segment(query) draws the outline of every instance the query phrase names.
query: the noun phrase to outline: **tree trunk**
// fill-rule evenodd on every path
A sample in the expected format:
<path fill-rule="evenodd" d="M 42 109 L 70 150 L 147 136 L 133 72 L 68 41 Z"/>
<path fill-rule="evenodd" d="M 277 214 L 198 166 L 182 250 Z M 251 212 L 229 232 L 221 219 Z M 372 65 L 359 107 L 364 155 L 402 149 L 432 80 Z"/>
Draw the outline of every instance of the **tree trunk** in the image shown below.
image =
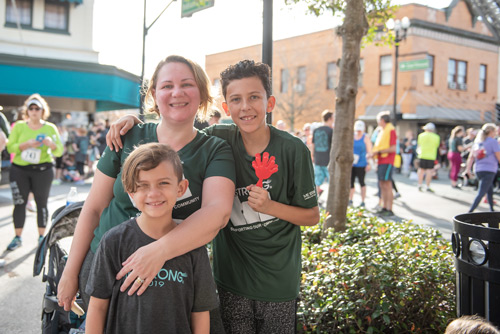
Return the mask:
<path fill-rule="evenodd" d="M 335 124 L 333 133 L 329 167 L 330 180 L 326 207 L 329 215 L 325 222 L 325 230 L 332 227 L 337 231 L 345 231 L 346 217 L 350 187 L 350 180 L 353 158 L 353 127 L 355 115 L 355 105 L 358 88 L 358 79 L 361 39 L 366 34 L 368 27 L 363 0 L 348 0 L 345 12 L 344 24 L 337 29 L 337 34 L 341 36 L 343 43 L 342 58 L 340 62 L 340 73 L 339 84 L 336 90 Z"/>

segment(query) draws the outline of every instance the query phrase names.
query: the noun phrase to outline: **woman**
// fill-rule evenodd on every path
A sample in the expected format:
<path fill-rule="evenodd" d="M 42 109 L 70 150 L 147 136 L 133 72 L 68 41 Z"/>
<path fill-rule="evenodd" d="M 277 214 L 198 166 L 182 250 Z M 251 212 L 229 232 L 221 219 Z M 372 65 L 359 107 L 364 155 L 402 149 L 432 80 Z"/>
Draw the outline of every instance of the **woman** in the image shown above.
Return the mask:
<path fill-rule="evenodd" d="M 471 153 L 469 156 L 467 163 L 467 173 L 471 171 L 472 160 L 475 160 L 475 173 L 479 181 L 479 187 L 477 195 L 472 205 L 468 211 L 473 213 L 486 193 L 491 212 L 494 211 L 493 206 L 493 185 L 498 169 L 498 165 L 500 161 L 500 146 L 498 142 L 495 138 L 497 133 L 497 128 L 495 124 L 491 123 L 487 123 L 482 127 L 477 136 Z M 482 150 L 484 157 L 476 153 Z"/>
<path fill-rule="evenodd" d="M 26 214 L 26 207 L 29 193 L 33 192 L 37 210 L 37 220 L 39 236 L 39 243 L 43 238 L 48 218 L 47 203 L 54 175 L 53 166 L 53 156 L 62 156 L 63 146 L 56 126 L 49 122 L 45 121 L 50 115 L 50 110 L 46 101 L 38 94 L 33 94 L 24 102 L 23 111 L 26 115 L 25 120 L 16 121 L 12 129 L 7 146 L 9 153 L 15 154 L 10 170 L 10 182 L 14 204 L 13 219 L 15 230 L 15 237 L 6 249 L 13 250 L 22 245 L 21 235 L 23 230 Z"/>
<path fill-rule="evenodd" d="M 352 202 L 355 191 L 355 179 L 357 176 L 361 189 L 361 200 L 360 207 L 365 207 L 366 190 L 365 179 L 365 174 L 370 170 L 370 166 L 366 157 L 371 155 L 371 142 L 368 136 L 365 132 L 365 123 L 359 119 L 354 125 L 354 143 L 353 150 L 354 158 L 351 175 L 351 187 L 349 201 L 349 205 L 352 205 Z"/>
<path fill-rule="evenodd" d="M 456 126 L 451 132 L 449 140 L 449 146 L 448 159 L 450 163 L 450 171 L 449 175 L 451 182 L 452 188 L 458 188 L 457 183 L 458 177 L 462 162 L 461 153 L 463 150 L 463 145 L 462 140 L 464 133 L 464 128 L 461 126 Z"/>
<path fill-rule="evenodd" d="M 198 64 L 179 56 L 170 56 L 159 63 L 151 79 L 145 95 L 146 110 L 156 113 L 162 117 L 159 123 L 149 123 L 136 126 L 123 137 L 123 145 L 114 151 L 107 148 L 98 163 L 91 188 L 77 224 L 68 260 L 58 288 L 59 304 L 69 311 L 79 286 L 87 308 L 88 300 L 85 290 L 93 255 L 103 234 L 112 227 L 139 213 L 123 189 L 120 169 L 125 159 L 135 146 L 149 142 L 158 142 L 167 144 L 177 151 L 183 163 L 184 176 L 190 183 L 185 195 L 178 200 L 173 212 L 173 218 L 181 223 L 172 231 L 157 241 L 139 249 L 126 261 L 116 279 L 126 277 L 121 287 L 123 292 L 132 284 L 128 294 L 142 294 L 153 280 L 166 261 L 209 243 L 226 224 L 230 215 L 235 190 L 234 183 L 235 177 L 234 164 L 231 150 L 227 143 L 216 137 L 210 137 L 197 131 L 193 126 L 197 113 L 205 115 L 212 101 L 210 94 L 210 83 L 206 74 Z"/>

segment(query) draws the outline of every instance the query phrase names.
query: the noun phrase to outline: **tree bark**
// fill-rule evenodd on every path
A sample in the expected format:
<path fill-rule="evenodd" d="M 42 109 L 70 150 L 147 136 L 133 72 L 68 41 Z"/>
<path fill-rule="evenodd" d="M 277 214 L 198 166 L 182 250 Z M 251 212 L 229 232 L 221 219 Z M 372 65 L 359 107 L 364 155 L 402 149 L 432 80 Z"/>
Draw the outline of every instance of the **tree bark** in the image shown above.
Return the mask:
<path fill-rule="evenodd" d="M 361 39 L 366 34 L 368 27 L 363 0 L 347 0 L 344 22 L 337 30 L 337 34 L 342 37 L 342 58 L 340 62 L 340 73 L 339 82 L 336 92 L 335 123 L 333 133 L 329 167 L 330 181 L 326 208 L 329 213 L 324 226 L 324 234 L 326 229 L 334 227 L 335 231 L 343 231 L 346 227 L 346 214 L 348 203 L 350 187 L 350 181 L 353 158 L 353 128 L 358 88 L 358 79 Z"/>

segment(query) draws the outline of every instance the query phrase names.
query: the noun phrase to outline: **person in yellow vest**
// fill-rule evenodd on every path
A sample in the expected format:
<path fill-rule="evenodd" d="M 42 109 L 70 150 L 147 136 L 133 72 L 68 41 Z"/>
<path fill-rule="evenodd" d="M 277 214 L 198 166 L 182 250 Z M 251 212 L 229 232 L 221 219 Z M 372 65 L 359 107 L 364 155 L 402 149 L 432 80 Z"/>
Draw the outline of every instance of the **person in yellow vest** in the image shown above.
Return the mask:
<path fill-rule="evenodd" d="M 392 207 L 394 196 L 392 190 L 392 177 L 394 166 L 394 161 L 396 153 L 397 137 L 395 129 L 390 120 L 390 111 L 382 111 L 377 116 L 377 122 L 381 130 L 378 134 L 372 152 L 373 158 L 377 160 L 377 174 L 380 187 L 382 202 L 382 208 L 377 213 L 381 216 L 393 216 Z"/>
<path fill-rule="evenodd" d="M 423 128 L 424 132 L 418 135 L 417 142 L 417 152 L 419 161 L 418 176 L 418 187 L 419 191 L 423 191 L 424 189 L 422 185 L 425 174 L 426 191 L 431 192 L 435 192 L 430 187 L 430 183 L 432 179 L 435 162 L 437 158 L 437 155 L 440 144 L 440 136 L 435 133 L 436 129 L 435 125 L 429 121 Z"/>

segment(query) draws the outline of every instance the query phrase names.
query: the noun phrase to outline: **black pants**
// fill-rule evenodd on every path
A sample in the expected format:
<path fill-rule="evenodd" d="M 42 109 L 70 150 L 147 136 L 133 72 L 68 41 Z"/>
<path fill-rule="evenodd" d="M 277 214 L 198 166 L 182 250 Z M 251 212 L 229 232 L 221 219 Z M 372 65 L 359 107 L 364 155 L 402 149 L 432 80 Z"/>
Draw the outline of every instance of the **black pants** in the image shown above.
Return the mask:
<path fill-rule="evenodd" d="M 10 170 L 9 178 L 14 206 L 13 215 L 14 224 L 15 228 L 23 228 L 26 216 L 26 208 L 29 192 L 33 193 L 37 208 L 37 221 L 38 227 L 42 228 L 46 227 L 48 219 L 48 213 L 47 204 L 52 182 L 54 177 L 54 173 L 52 164 L 46 164 L 23 166 L 12 164 Z"/>

